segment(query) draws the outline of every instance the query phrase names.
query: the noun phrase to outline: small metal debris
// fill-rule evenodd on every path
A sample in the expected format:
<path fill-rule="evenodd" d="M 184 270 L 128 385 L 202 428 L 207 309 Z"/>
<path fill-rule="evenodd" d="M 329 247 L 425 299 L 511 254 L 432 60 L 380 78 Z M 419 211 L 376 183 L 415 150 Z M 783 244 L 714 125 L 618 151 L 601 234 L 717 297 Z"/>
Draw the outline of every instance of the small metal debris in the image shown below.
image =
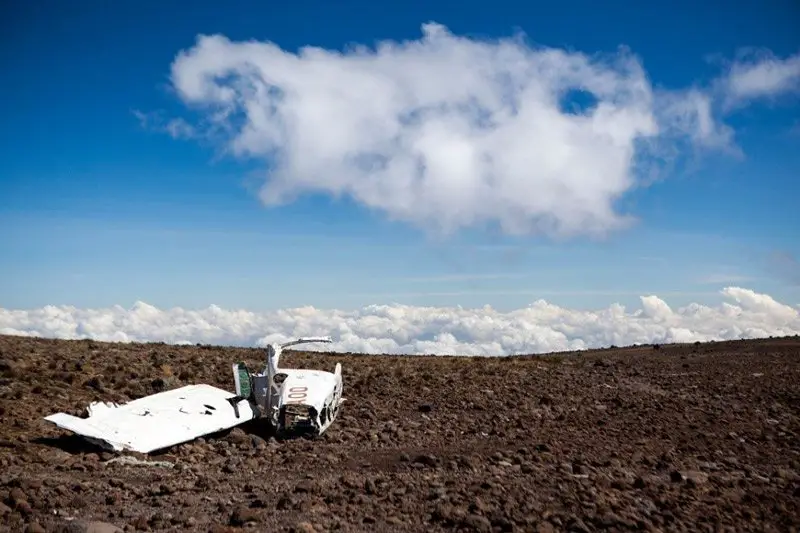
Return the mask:
<path fill-rule="evenodd" d="M 142 460 L 132 456 L 120 456 L 106 461 L 106 463 L 117 463 L 125 465 L 138 466 L 146 466 L 170 468 L 174 468 L 174 464 L 167 461 L 156 461 Z"/>

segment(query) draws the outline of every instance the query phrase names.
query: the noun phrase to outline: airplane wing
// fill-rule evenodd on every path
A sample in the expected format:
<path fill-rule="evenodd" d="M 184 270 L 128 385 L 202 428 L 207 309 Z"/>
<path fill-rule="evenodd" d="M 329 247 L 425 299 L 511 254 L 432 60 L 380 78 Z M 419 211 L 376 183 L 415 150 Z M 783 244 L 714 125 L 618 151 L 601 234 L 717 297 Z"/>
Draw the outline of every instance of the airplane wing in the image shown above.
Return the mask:
<path fill-rule="evenodd" d="M 147 453 L 192 440 L 205 435 L 234 427 L 258 416 L 249 402 L 233 393 L 205 384 L 186 386 L 148 396 L 120 405 L 96 402 L 90 405 L 88 418 L 82 418 L 63 413 L 57 413 L 44 417 L 47 421 L 118 451 L 126 450 Z"/>

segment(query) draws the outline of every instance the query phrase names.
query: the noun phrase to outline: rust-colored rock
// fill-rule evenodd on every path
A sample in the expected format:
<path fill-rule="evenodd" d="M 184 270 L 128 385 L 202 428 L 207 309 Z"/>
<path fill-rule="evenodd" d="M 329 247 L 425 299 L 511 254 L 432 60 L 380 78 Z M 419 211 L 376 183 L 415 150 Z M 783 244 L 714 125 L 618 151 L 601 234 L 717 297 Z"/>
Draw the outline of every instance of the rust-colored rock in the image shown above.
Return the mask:
<path fill-rule="evenodd" d="M 343 362 L 346 404 L 340 418 L 321 439 L 277 440 L 256 423 L 186 444 L 149 459 L 174 463 L 175 469 L 106 462 L 117 454 L 105 452 L 41 420 L 55 410 L 79 414 L 93 400 L 127 401 L 173 385 L 202 382 L 233 390 L 230 362 L 245 360 L 252 369 L 262 365 L 263 350 L 153 344 L 115 344 L 0 336 L 0 520 L 10 531 L 117 530 L 274 531 L 591 531 L 604 529 L 658 531 L 787 531 L 800 529 L 800 338 L 604 350 L 546 357 L 474 358 L 334 355 L 330 357 L 288 351 L 286 365 L 331 368 L 335 360 Z"/>

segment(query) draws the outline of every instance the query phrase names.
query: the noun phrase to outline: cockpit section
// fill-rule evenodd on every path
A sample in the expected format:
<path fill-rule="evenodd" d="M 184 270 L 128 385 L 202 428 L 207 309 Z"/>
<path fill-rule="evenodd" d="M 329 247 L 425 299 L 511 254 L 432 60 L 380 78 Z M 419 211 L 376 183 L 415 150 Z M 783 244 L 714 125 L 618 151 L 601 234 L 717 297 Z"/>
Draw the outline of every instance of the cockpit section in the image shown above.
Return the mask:
<path fill-rule="evenodd" d="M 281 406 L 279 414 L 279 422 L 282 431 L 289 433 L 315 433 L 319 432 L 320 427 L 317 409 L 313 406 L 295 403 L 296 404 L 285 404 Z"/>

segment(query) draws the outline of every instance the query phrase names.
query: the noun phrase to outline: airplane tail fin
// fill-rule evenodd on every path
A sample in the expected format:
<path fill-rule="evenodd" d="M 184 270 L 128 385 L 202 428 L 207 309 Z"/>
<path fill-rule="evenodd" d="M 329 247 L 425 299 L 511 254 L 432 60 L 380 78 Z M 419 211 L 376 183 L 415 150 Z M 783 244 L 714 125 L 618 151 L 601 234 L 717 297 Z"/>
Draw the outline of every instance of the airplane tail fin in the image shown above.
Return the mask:
<path fill-rule="evenodd" d="M 341 363 L 336 363 L 335 369 L 333 374 L 338 376 L 341 375 L 341 370 L 342 368 Z"/>
<path fill-rule="evenodd" d="M 236 394 L 240 397 L 245 398 L 249 398 L 252 392 L 252 388 L 251 375 L 248 368 L 244 362 L 233 363 L 232 367 L 235 385 Z"/>

